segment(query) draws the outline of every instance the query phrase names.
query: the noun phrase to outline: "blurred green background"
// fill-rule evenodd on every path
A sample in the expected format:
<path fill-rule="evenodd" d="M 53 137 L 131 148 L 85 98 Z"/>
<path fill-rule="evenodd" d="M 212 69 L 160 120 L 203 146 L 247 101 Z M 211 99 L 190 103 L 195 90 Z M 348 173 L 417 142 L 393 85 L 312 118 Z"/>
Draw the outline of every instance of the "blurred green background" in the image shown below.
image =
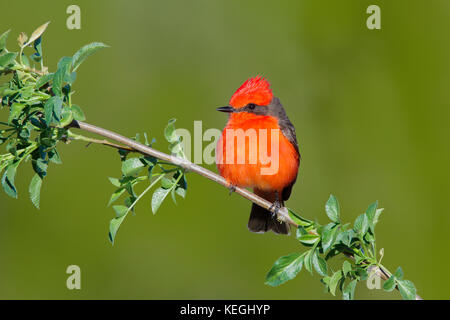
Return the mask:
<path fill-rule="evenodd" d="M 45 63 L 54 71 L 59 57 L 72 54 L 83 45 L 93 41 L 102 41 L 112 46 L 90 57 L 79 69 L 73 101 L 85 110 L 89 122 L 129 136 L 144 131 L 157 138 L 157 149 L 168 151 L 162 133 L 168 119 L 178 117 L 177 127 L 193 130 L 193 120 L 203 120 L 203 128 L 223 128 L 227 118 L 214 109 L 226 104 L 232 94 L 248 77 L 260 74 L 268 78 L 296 127 L 302 155 L 299 177 L 288 205 L 310 218 L 325 222 L 324 204 L 331 192 L 339 197 L 344 221 L 351 221 L 376 199 L 386 209 L 377 228 L 378 247 L 385 247 L 384 265 L 394 271 L 400 264 L 423 298 L 450 298 L 447 288 L 450 284 L 443 267 L 449 263 L 448 248 L 450 172 L 448 87 L 450 67 L 448 33 L 450 29 L 450 1 L 421 1 L 212 1 L 75 1 L 81 8 L 81 30 L 68 30 L 66 9 L 73 1 L 45 1 L 2 1 L 0 31 L 13 29 L 7 47 L 16 49 L 15 39 L 21 30 L 30 33 L 45 21 L 52 20 L 43 40 Z M 137 216 L 131 216 L 123 223 L 113 248 L 107 238 L 108 225 L 115 212 L 105 206 L 114 188 L 106 177 L 120 175 L 120 163 L 114 150 L 94 145 L 86 149 L 83 143 L 61 146 L 62 166 L 52 165 L 42 191 L 41 210 L 34 209 L 26 194 L 32 169 L 20 170 L 17 179 L 19 201 L 0 193 L 0 298 L 57 299 L 93 298 L 212 299 L 232 298 L 279 299 L 328 299 L 334 297 L 324 292 L 318 276 L 302 271 L 296 279 L 276 288 L 264 285 L 265 274 L 277 258 L 301 248 L 294 237 L 251 234 L 246 227 L 250 203 L 216 184 L 191 174 L 187 198 L 176 206 L 168 199 L 155 217 L 151 214 L 149 197 L 137 205 Z M 66 289 L 66 267 L 72 264 L 80 265 L 82 274 L 82 290 Z M 356 289 L 356 298 L 363 299 L 400 298 L 399 294 L 367 289 L 363 283 Z M 381 7 L 382 30 L 368 30 L 366 9 L 372 3 Z"/>

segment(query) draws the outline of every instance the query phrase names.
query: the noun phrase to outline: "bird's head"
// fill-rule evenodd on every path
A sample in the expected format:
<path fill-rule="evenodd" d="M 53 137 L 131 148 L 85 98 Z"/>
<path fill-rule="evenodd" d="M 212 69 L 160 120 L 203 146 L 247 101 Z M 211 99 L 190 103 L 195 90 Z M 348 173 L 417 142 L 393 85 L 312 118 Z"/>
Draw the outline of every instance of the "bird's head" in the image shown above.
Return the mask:
<path fill-rule="evenodd" d="M 273 95 L 270 86 L 269 82 L 261 76 L 257 76 L 249 79 L 242 84 L 232 96 L 229 102 L 229 106 L 221 107 L 216 110 L 231 113 L 246 108 L 253 109 L 258 107 L 256 106 L 265 106 L 269 105 L 273 98 Z"/>

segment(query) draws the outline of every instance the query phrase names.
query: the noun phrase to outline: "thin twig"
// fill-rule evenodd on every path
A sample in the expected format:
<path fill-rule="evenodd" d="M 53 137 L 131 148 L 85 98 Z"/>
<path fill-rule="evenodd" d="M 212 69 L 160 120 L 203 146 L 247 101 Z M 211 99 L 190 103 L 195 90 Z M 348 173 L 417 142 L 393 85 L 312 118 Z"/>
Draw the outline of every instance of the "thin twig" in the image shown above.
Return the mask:
<path fill-rule="evenodd" d="M 124 146 L 109 142 L 109 141 L 104 139 L 102 140 L 90 138 L 79 135 L 73 134 L 72 132 L 68 131 L 68 137 L 69 139 L 85 141 L 85 142 L 92 143 L 100 144 L 112 147 L 120 150 L 124 150 L 132 152 L 136 150 L 135 149 L 125 146 Z"/>

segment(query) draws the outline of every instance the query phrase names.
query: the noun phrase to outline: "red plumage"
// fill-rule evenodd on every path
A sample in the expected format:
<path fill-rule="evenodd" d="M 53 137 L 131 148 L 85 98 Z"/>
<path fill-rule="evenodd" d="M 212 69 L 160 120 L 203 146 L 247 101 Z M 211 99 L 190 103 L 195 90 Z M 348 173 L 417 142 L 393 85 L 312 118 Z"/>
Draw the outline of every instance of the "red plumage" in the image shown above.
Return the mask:
<path fill-rule="evenodd" d="M 243 107 L 249 103 L 253 103 L 259 105 L 265 105 L 269 104 L 272 99 L 273 95 L 270 86 L 269 82 L 264 78 L 260 76 L 258 76 L 249 79 L 242 84 L 233 95 L 230 100 L 229 104 L 235 108 L 239 108 Z"/>
<path fill-rule="evenodd" d="M 232 186 L 246 187 L 253 188 L 255 193 L 279 206 L 283 205 L 283 201 L 288 199 L 293 185 L 296 181 L 300 159 L 294 127 L 288 118 L 278 98 L 273 97 L 269 82 L 260 76 L 246 80 L 230 98 L 229 106 L 217 109 L 220 111 L 229 112 L 230 116 L 217 145 L 216 152 L 216 161 L 219 172 Z M 271 230 L 277 233 L 285 234 L 289 233 L 289 226 L 285 223 L 281 223 L 275 220 L 269 211 L 254 204 L 252 210 L 248 226 L 251 232 L 264 232 Z M 227 132 L 236 132 L 240 130 L 247 132 L 253 130 L 255 138 L 250 139 L 251 134 L 239 140 L 236 136 L 228 136 Z M 277 149 L 272 151 L 272 134 L 273 130 L 277 135 Z M 275 162 L 277 171 L 270 174 L 263 174 L 263 168 L 272 168 Z M 269 164 L 262 156 L 260 151 L 264 147 L 270 160 Z M 238 154 L 244 155 L 245 163 L 239 163 Z M 256 140 L 256 148 L 251 145 L 251 140 Z M 261 133 L 266 131 L 266 138 L 262 139 Z M 274 152 L 279 153 L 274 158 Z M 256 159 L 256 163 L 251 159 Z"/>

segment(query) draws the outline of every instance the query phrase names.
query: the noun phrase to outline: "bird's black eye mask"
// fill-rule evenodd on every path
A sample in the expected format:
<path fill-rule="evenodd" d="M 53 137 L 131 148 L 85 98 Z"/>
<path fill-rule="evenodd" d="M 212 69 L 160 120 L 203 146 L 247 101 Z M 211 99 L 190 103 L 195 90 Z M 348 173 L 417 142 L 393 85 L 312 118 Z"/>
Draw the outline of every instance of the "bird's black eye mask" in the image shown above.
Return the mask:
<path fill-rule="evenodd" d="M 245 107 L 239 108 L 234 108 L 230 106 L 221 107 L 216 110 L 218 111 L 230 113 L 237 113 L 244 112 L 251 113 L 257 115 L 267 115 L 269 110 L 268 111 L 268 106 L 260 106 L 252 103 L 248 103 Z"/>

